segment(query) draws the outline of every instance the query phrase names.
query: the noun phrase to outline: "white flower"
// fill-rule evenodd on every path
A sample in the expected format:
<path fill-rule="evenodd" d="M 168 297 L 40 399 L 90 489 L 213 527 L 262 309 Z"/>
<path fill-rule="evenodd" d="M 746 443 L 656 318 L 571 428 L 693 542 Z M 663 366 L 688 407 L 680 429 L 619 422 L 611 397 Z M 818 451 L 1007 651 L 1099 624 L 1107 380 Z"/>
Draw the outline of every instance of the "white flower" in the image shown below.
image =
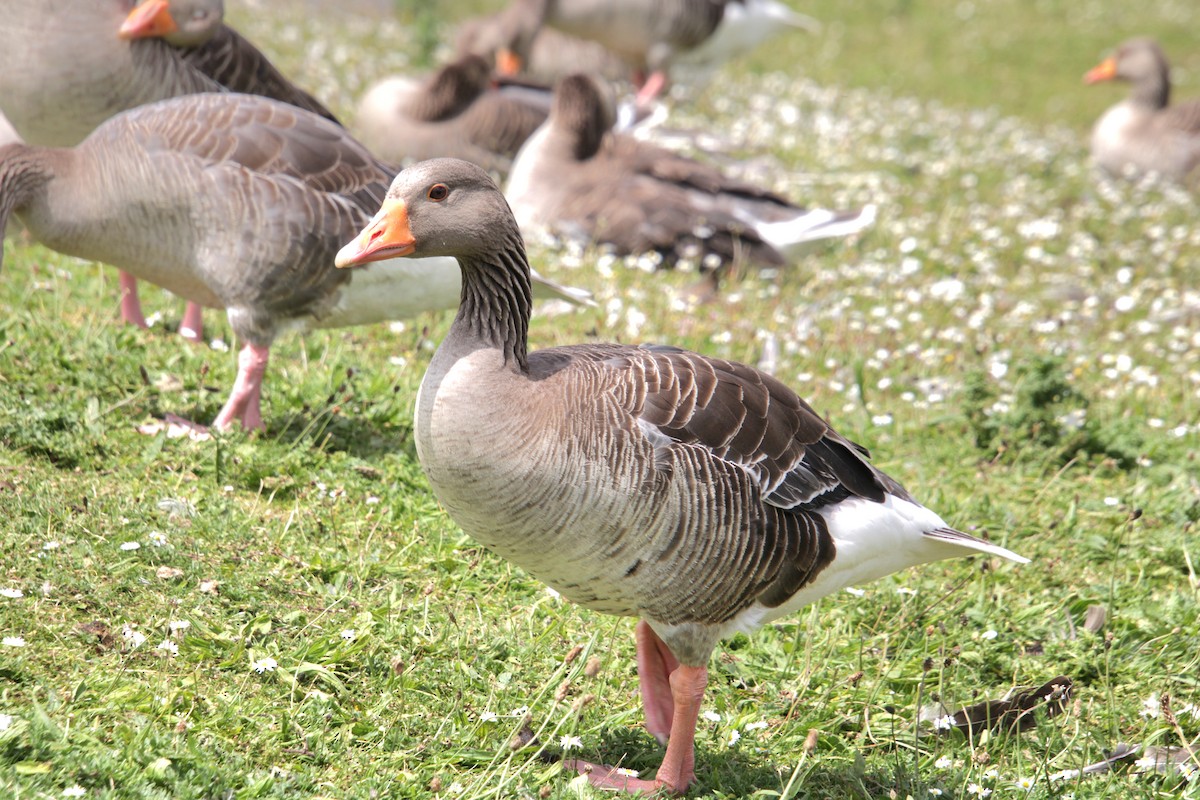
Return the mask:
<path fill-rule="evenodd" d="M 927 791 L 930 796 L 939 797 L 944 794 L 943 790 L 939 788 L 931 788 Z"/>
<path fill-rule="evenodd" d="M 736 744 L 740 740 L 741 736 L 740 732 L 736 729 L 732 729 L 730 733 L 729 745 L 732 746 Z"/>
<path fill-rule="evenodd" d="M 939 769 L 947 769 L 951 767 L 953 763 L 952 759 L 949 756 L 943 755 L 936 760 L 934 766 Z"/>
<path fill-rule="evenodd" d="M 886 414 L 880 414 L 872 416 L 872 423 L 877 426 L 887 426 L 892 424 L 893 420 L 893 415 L 884 413 Z"/>
<path fill-rule="evenodd" d="M 494 711 L 486 710 L 480 714 L 479 719 L 480 723 L 487 723 L 494 722 L 498 719 L 498 715 Z"/>
<path fill-rule="evenodd" d="M 169 622 L 169 630 L 173 633 L 177 633 L 190 627 L 191 623 L 186 620 L 174 620 Z"/>
<path fill-rule="evenodd" d="M 54 540 L 50 540 L 43 543 L 42 548 L 44 551 L 48 551 L 52 550 L 57 549 L 61 546 L 59 542 Z"/>
<path fill-rule="evenodd" d="M 347 641 L 353 641 L 356 637 L 356 631 L 353 629 L 345 629 L 340 632 L 341 638 Z"/>
<path fill-rule="evenodd" d="M 278 664 L 274 658 L 269 657 L 265 657 L 252 662 L 251 667 L 254 671 L 260 674 L 267 672 L 273 671 L 277 668 Z"/>
<path fill-rule="evenodd" d="M 229 352 L 229 345 L 221 339 L 217 338 L 210 341 L 210 348 L 219 352 Z"/>
<path fill-rule="evenodd" d="M 560 739 L 560 745 L 563 750 L 577 749 L 582 748 L 583 745 L 581 737 L 572 735 L 564 735 Z"/>
<path fill-rule="evenodd" d="M 14 720 L 13 716 L 6 714 L 0 714 L 0 731 L 6 730 L 12 726 Z"/>
<path fill-rule="evenodd" d="M 119 546 L 122 551 L 134 551 L 140 549 L 140 543 L 136 541 L 126 541 Z"/>
<path fill-rule="evenodd" d="M 954 716 L 949 715 L 943 715 L 932 720 L 932 724 L 935 730 L 950 730 L 954 728 L 955 724 Z"/>
<path fill-rule="evenodd" d="M 14 588 L 5 588 L 0 590 L 0 596 L 12 599 L 19 599 L 25 596 L 22 590 Z"/>
<path fill-rule="evenodd" d="M 371 505 L 377 504 L 381 502 L 379 497 L 373 495 L 369 495 L 365 500 L 366 504 Z"/>
<path fill-rule="evenodd" d="M 465 789 L 464 785 L 459 782 L 454 782 L 448 787 L 446 791 L 451 794 L 457 795 L 462 793 Z"/>
<path fill-rule="evenodd" d="M 1036 784 L 1035 778 L 1031 777 L 1019 777 L 1015 783 L 1016 788 L 1022 789 L 1028 791 L 1032 790 Z"/>
<path fill-rule="evenodd" d="M 1120 502 L 1118 498 L 1111 496 L 1106 496 L 1103 501 L 1105 505 L 1111 507 L 1119 505 Z"/>
<path fill-rule="evenodd" d="M 617 768 L 615 771 L 616 774 L 625 777 L 637 778 L 640 773 L 636 770 L 625 768 Z"/>
<path fill-rule="evenodd" d="M 1135 761 L 1135 766 L 1144 771 L 1157 769 L 1160 763 L 1158 759 L 1151 755 L 1145 755 Z"/>
<path fill-rule="evenodd" d="M 989 629 L 981 634 L 981 638 L 985 640 L 992 640 L 996 639 L 998 635 L 997 631 L 993 629 Z"/>
<path fill-rule="evenodd" d="M 1060 772 L 1051 774 L 1048 778 L 1052 781 L 1057 781 L 1072 780 L 1080 775 L 1080 770 L 1076 769 L 1068 769 Z"/>
<path fill-rule="evenodd" d="M 967 794 L 975 795 L 982 798 L 988 797 L 992 792 L 992 790 L 975 783 L 969 783 L 966 789 Z"/>
<path fill-rule="evenodd" d="M 168 652 L 173 656 L 178 655 L 178 645 L 169 639 L 165 639 L 155 647 L 155 650 Z"/>
<path fill-rule="evenodd" d="M 1158 693 L 1153 693 L 1144 700 L 1140 715 L 1144 717 L 1155 719 L 1159 718 L 1161 711 L 1161 703 Z"/>
<path fill-rule="evenodd" d="M 719 722 L 721 718 L 720 714 L 714 711 L 709 710 L 702 713 L 702 717 L 706 720 L 712 722 Z"/>
<path fill-rule="evenodd" d="M 1180 774 L 1189 782 L 1195 781 L 1200 773 L 1200 771 L 1192 761 L 1185 761 L 1178 764 L 1177 768 Z"/>
<path fill-rule="evenodd" d="M 76 798 L 86 796 L 86 790 L 77 784 L 63 790 L 62 796 Z"/>
<path fill-rule="evenodd" d="M 999 768 L 993 767 L 983 772 L 983 778 L 990 781 L 994 781 L 998 778 L 999 774 Z"/>
<path fill-rule="evenodd" d="M 153 531 L 148 534 L 148 538 L 153 545 L 157 547 L 161 547 L 167 544 L 167 539 L 166 535 L 158 531 Z"/>
<path fill-rule="evenodd" d="M 768 728 L 768 723 L 765 721 L 755 721 L 747 724 L 745 727 L 747 731 L 760 730 Z"/>
<path fill-rule="evenodd" d="M 9 647 L 23 647 L 26 645 L 26 641 L 20 636 L 7 636 L 0 640 L 0 644 Z"/>
<path fill-rule="evenodd" d="M 896 591 L 899 594 L 903 595 L 914 596 L 918 593 L 917 590 L 906 587 L 898 587 Z"/>
<path fill-rule="evenodd" d="M 529 706 L 522 706 L 512 710 L 509 714 L 509 716 L 515 718 L 521 718 L 529 713 Z"/>

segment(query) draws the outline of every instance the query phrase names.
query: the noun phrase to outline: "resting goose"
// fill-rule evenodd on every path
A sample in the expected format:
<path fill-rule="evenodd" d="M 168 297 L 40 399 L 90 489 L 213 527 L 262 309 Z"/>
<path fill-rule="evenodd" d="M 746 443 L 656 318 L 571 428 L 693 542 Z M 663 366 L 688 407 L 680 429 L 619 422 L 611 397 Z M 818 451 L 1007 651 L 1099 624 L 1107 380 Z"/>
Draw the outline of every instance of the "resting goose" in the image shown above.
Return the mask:
<path fill-rule="evenodd" d="M 225 93 L 193 95 L 146 105 L 112 117 L 76 147 L 62 149 L 10 144 L 0 150 L 0 235 L 13 212 L 39 242 L 62 253 L 112 264 L 206 307 L 223 308 L 241 344 L 238 374 L 233 389 L 213 425 L 224 429 L 236 419 L 249 429 L 261 427 L 260 388 L 272 341 L 282 331 L 347 326 L 412 316 L 422 311 L 453 307 L 460 297 L 460 281 L 450 259 L 391 262 L 357 276 L 334 269 L 333 260 L 339 246 L 372 218 L 394 174 L 339 126 L 294 106 L 250 95 Z M 577 300 L 578 292 L 540 280 L 535 285 L 548 295 Z"/>
<path fill-rule="evenodd" d="M 725 176 L 716 168 L 621 133 L 611 131 L 613 112 L 605 90 L 590 76 L 575 75 L 562 80 L 556 88 L 549 120 L 525 143 L 514 162 L 505 191 L 522 229 L 528 234 L 537 231 L 612 247 L 620 255 L 657 251 L 669 265 L 682 257 L 701 255 L 724 264 L 739 260 L 772 265 L 784 264 L 787 256 L 815 241 L 857 233 L 874 222 L 874 206 L 851 211 L 806 210 L 769 191 Z"/>
<path fill-rule="evenodd" d="M 1169 65 L 1159 46 L 1151 38 L 1130 39 L 1084 76 L 1088 84 L 1112 80 L 1128 81 L 1131 85 L 1130 96 L 1105 112 L 1094 126 L 1091 139 L 1093 161 L 1104 170 L 1114 175 L 1155 173 L 1166 179 L 1182 183 L 1192 182 L 1196 166 L 1200 163 L 1200 100 L 1170 106 Z"/>
<path fill-rule="evenodd" d="M 637 664 L 648 729 L 668 748 L 654 780 L 627 778 L 610 768 L 581 761 L 568 763 L 599 786 L 644 792 L 685 790 L 694 778 L 694 732 L 712 650 L 721 638 L 758 627 L 838 589 L 925 562 L 980 553 L 1026 562 L 1026 558 L 953 529 L 867 461 L 866 450 L 840 435 L 783 383 L 752 367 L 670 347 L 587 344 L 527 352 L 531 278 L 521 234 L 501 192 L 481 169 L 462 160 L 438 159 L 413 166 L 397 175 L 377 216 L 336 256 L 339 268 L 399 257 L 455 257 L 464 279 L 462 302 L 449 332 L 429 364 L 416 401 L 416 450 L 435 495 L 465 532 L 579 604 L 602 612 L 637 617 Z"/>
<path fill-rule="evenodd" d="M 516 71 L 532 79 L 552 83 L 569 74 L 580 72 L 596 75 L 612 81 L 629 81 L 631 76 L 630 68 L 626 63 L 598 42 L 569 35 L 553 28 L 543 27 L 537 33 L 528 47 L 528 54 L 519 64 L 510 64 L 508 72 Z M 489 16 L 472 18 L 460 24 L 455 40 L 455 51 L 459 57 L 471 54 L 480 56 L 493 64 L 502 52 L 511 52 L 513 42 L 507 41 L 504 20 L 500 13 Z"/>
<path fill-rule="evenodd" d="M 488 169 L 506 172 L 514 155 L 529 136 L 546 119 L 549 103 L 548 92 L 525 92 L 518 86 L 506 91 L 493 85 L 490 66 L 481 56 L 466 55 L 444 66 L 427 79 L 419 80 L 398 76 L 387 78 L 373 85 L 361 99 L 356 117 L 356 128 L 364 143 L 382 158 L 396 163 L 442 156 L 453 156 L 472 161 Z"/>

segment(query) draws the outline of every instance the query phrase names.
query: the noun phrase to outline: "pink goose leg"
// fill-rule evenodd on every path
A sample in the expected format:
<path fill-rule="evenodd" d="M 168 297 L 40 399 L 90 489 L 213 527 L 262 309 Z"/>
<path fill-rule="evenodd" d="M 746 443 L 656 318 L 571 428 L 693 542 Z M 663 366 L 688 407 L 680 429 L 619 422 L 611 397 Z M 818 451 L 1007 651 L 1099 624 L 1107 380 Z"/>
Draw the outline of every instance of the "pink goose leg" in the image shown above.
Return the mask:
<path fill-rule="evenodd" d="M 570 760 L 564 763 L 564 767 L 587 775 L 590 783 L 600 788 L 624 791 L 633 794 L 653 794 L 663 788 L 673 794 L 683 794 L 694 779 L 694 738 L 700 707 L 707 684 L 707 667 L 680 665 L 662 641 L 645 622 L 638 622 L 637 633 L 639 681 L 647 718 L 647 728 L 661 741 L 669 734 L 666 754 L 653 780 L 629 777 L 616 768 L 579 760 Z"/>
<path fill-rule="evenodd" d="M 269 346 L 261 346 L 246 343 L 239 352 L 239 370 L 228 400 L 213 423 L 213 427 L 220 429 L 227 429 L 234 419 L 239 419 L 246 430 L 255 430 L 263 427 L 260 404 L 262 379 L 269 358 Z"/>
<path fill-rule="evenodd" d="M 180 324 L 179 331 L 180 335 L 193 342 L 199 342 L 203 340 L 203 323 L 202 308 L 199 304 L 189 301 L 186 305 L 184 316 Z"/>
<path fill-rule="evenodd" d="M 126 322 L 144 329 L 149 328 L 141 309 L 138 294 L 136 277 L 124 271 L 119 271 L 119 286 L 121 293 L 120 310 L 121 318 Z"/>

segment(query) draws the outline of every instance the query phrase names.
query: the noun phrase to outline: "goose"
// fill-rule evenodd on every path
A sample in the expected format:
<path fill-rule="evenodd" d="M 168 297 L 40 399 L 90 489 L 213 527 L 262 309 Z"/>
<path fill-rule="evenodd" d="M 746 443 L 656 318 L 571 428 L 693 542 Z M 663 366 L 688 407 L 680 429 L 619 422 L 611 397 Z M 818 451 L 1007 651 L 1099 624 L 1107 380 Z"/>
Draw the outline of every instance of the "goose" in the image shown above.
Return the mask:
<path fill-rule="evenodd" d="M 63 147 L 76 145 L 100 124 L 117 113 L 153 101 L 186 94 L 229 90 L 268 95 L 332 117 L 318 102 L 283 78 L 265 57 L 223 23 L 223 0 L 149 0 L 137 6 L 132 0 L 47 0 L 6 3 L 4 24 L 0 26 L 0 107 L 27 143 Z M 122 271 L 120 278 L 122 320 L 147 328 L 138 297 L 136 278 Z M 179 329 L 188 339 L 201 339 L 202 320 L 199 306 L 189 305 Z"/>
<path fill-rule="evenodd" d="M 546 25 L 578 37 L 597 41 L 631 66 L 638 86 L 637 103 L 646 104 L 658 96 L 667 85 L 667 72 L 673 63 L 692 51 L 705 48 L 696 58 L 697 65 L 739 55 L 789 25 L 811 28 L 815 22 L 787 8 L 776 0 L 513 0 L 499 17 L 500 40 L 508 45 L 498 53 L 497 65 L 505 72 L 518 71 L 529 58 L 536 35 Z"/>
<path fill-rule="evenodd" d="M 466 55 L 444 66 L 424 81 L 400 76 L 388 77 L 371 86 L 360 101 L 356 118 L 356 129 L 364 143 L 385 160 L 399 163 L 439 156 L 454 156 L 473 161 L 488 169 L 506 172 L 520 146 L 546 120 L 550 96 L 548 91 L 524 91 L 518 86 L 505 91 L 493 86 L 490 65 L 481 56 Z"/>
<path fill-rule="evenodd" d="M 527 56 L 519 65 L 511 64 L 506 72 L 517 72 L 532 79 L 552 83 L 574 72 L 585 72 L 613 81 L 630 81 L 632 72 L 627 64 L 598 42 L 569 35 L 553 28 L 543 27 L 537 32 L 529 46 Z M 504 19 L 500 13 L 488 16 L 468 19 L 460 23 L 455 39 L 455 51 L 458 57 L 472 54 L 484 57 L 491 65 L 502 52 L 511 52 L 512 42 L 505 41 Z"/>
<path fill-rule="evenodd" d="M 604 613 L 636 617 L 637 669 L 649 731 L 668 747 L 654 779 L 631 778 L 609 767 L 580 760 L 565 763 L 597 786 L 637 792 L 684 792 L 694 779 L 694 735 L 711 653 L 719 640 L 736 632 L 747 632 L 843 587 L 922 563 L 978 553 L 1027 562 L 1012 551 L 953 529 L 868 461 L 866 450 L 838 433 L 784 383 L 750 366 L 671 347 L 592 343 L 529 351 L 530 273 L 520 229 L 502 193 L 482 169 L 462 160 L 436 159 L 412 166 L 396 176 L 377 215 L 335 258 L 340 268 L 359 268 L 381 259 L 454 257 L 462 273 L 463 297 L 452 326 L 429 363 L 416 400 L 414 437 L 418 456 L 436 497 L 464 532 L 577 603 Z"/>
<path fill-rule="evenodd" d="M 725 265 L 740 259 L 777 266 L 818 240 L 855 234 L 874 222 L 875 206 L 850 211 L 806 210 L 768 190 L 725 176 L 719 169 L 612 130 L 612 106 L 603 87 L 588 75 L 572 75 L 558 83 L 549 119 L 525 144 L 515 159 L 505 189 L 523 232 L 540 232 L 610 246 L 618 255 L 658 252 L 667 264 L 698 253 L 707 264 Z"/>
<path fill-rule="evenodd" d="M 260 50 L 224 22 L 224 0 L 143 0 L 128 16 L 119 30 L 120 37 L 129 40 L 159 37 L 177 50 L 184 61 L 230 91 L 269 97 L 300 107 L 336 122 L 338 118 L 319 100 L 284 76 Z"/>
<path fill-rule="evenodd" d="M 333 258 L 342 243 L 371 219 L 394 173 L 336 124 L 302 109 L 258 96 L 222 93 L 190 95 L 141 106 L 110 118 L 75 148 L 50 148 L 13 143 L 0 149 L 0 236 L 14 212 L 36 240 L 58 252 L 111 264 L 205 307 L 223 308 L 241 344 L 235 384 L 213 424 L 219 430 L 239 420 L 245 429 L 262 428 L 260 392 L 271 343 L 282 331 L 349 326 L 413 316 L 423 311 L 454 307 L 460 296 L 460 280 L 448 259 L 385 263 L 355 278 L 334 268 Z M 540 279 L 534 285 L 544 295 L 585 302 L 586 294 Z"/>
<path fill-rule="evenodd" d="M 1147 38 L 1136 38 L 1125 42 L 1111 55 L 1085 74 L 1084 79 L 1089 85 L 1114 79 L 1131 83 L 1130 97 L 1108 109 L 1095 124 L 1091 138 L 1091 151 L 1094 162 L 1105 171 L 1113 175 L 1131 174 L 1136 176 L 1153 173 L 1173 182 L 1186 183 L 1194 181 L 1194 171 L 1200 160 L 1200 100 L 1170 105 L 1169 63 L 1157 43 Z"/>

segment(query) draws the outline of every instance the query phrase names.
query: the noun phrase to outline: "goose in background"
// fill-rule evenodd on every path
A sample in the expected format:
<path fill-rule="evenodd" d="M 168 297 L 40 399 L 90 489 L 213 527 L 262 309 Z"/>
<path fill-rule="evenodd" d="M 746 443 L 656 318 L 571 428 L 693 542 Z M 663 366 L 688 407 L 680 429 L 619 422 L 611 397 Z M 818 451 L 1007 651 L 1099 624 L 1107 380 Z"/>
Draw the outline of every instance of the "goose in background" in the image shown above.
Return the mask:
<path fill-rule="evenodd" d="M 598 42 L 570 35 L 550 27 L 541 27 L 529 44 L 527 56 L 519 62 L 507 62 L 507 75 L 516 74 L 550 84 L 570 74 L 581 72 L 598 76 L 611 81 L 632 81 L 632 71 L 627 63 Z M 459 24 L 455 38 L 456 56 L 477 55 L 487 60 L 489 64 L 496 64 L 498 58 L 511 57 L 513 44 L 505 28 L 505 21 L 502 14 L 471 18 Z"/>
<path fill-rule="evenodd" d="M 395 163 L 444 156 L 464 158 L 493 171 L 508 172 L 513 157 L 528 137 L 547 119 L 551 94 L 543 88 L 518 86 L 500 87 L 494 84 L 490 64 L 480 56 L 467 55 L 447 64 L 423 80 L 394 75 L 372 85 L 360 100 L 354 126 L 363 143 L 383 159 Z"/>
<path fill-rule="evenodd" d="M 1171 86 L 1167 59 L 1156 42 L 1147 38 L 1136 38 L 1125 42 L 1099 64 L 1084 75 L 1087 84 L 1116 80 L 1131 83 L 1130 94 L 1126 99 L 1108 109 L 1095 124 L 1091 138 L 1091 151 L 1094 163 L 1110 174 L 1139 176 L 1153 173 L 1173 182 L 1195 184 L 1195 170 L 1200 161 L 1200 100 L 1170 105 Z"/>
<path fill-rule="evenodd" d="M 518 71 L 530 57 L 536 36 L 545 25 L 577 37 L 597 41 L 628 64 L 639 87 L 637 98 L 639 105 L 648 104 L 665 89 L 672 64 L 699 49 L 692 64 L 701 70 L 747 51 L 788 26 L 812 29 L 816 22 L 791 10 L 777 0 L 515 0 L 499 15 L 497 39 L 507 44 L 498 52 L 497 63 L 503 73 Z"/>
<path fill-rule="evenodd" d="M 450 259 L 386 262 L 357 276 L 335 269 L 332 262 L 341 244 L 372 219 L 394 173 L 340 127 L 322 117 L 284 103 L 250 95 L 223 93 L 185 96 L 142 106 L 110 118 L 75 148 L 49 148 L 10 143 L 0 150 L 0 235 L 14 212 L 37 241 L 59 252 L 116 266 L 203 306 L 224 309 L 241 345 L 236 382 L 213 424 L 224 429 L 237 419 L 247 429 L 263 427 L 259 395 L 272 341 L 283 331 L 348 326 L 413 316 L 423 311 L 454 307 L 460 297 L 460 278 Z M 582 293 L 539 279 L 534 286 L 543 294 L 583 302 Z"/>
<path fill-rule="evenodd" d="M 874 205 L 851 211 L 805 210 L 771 191 L 728 177 L 716 168 L 611 129 L 613 120 L 612 104 L 603 86 L 588 75 L 573 75 L 558 83 L 549 119 L 525 144 L 514 162 L 505 191 L 525 235 L 538 232 L 611 247 L 619 255 L 658 252 L 668 266 L 683 258 L 694 258 L 710 269 L 743 261 L 778 266 L 816 241 L 856 234 L 874 222 Z"/>
<path fill-rule="evenodd" d="M 648 730 L 668 748 L 653 780 L 577 759 L 565 763 L 598 786 L 635 792 L 684 792 L 694 779 L 694 737 L 712 651 L 721 638 L 755 629 L 837 590 L 921 563 L 976 554 L 1028 561 L 1010 550 L 955 530 L 868 461 L 866 450 L 838 433 L 786 385 L 756 368 L 671 347 L 592 343 L 529 352 L 530 272 L 519 228 L 501 192 L 481 168 L 459 160 L 439 159 L 415 165 L 396 176 L 376 217 L 337 256 L 338 267 L 357 268 L 380 259 L 454 257 L 463 275 L 463 300 L 448 334 L 430 362 L 418 395 L 414 433 L 417 452 L 436 497 L 465 532 L 572 600 L 598 612 L 636 617 L 637 667 Z"/>

